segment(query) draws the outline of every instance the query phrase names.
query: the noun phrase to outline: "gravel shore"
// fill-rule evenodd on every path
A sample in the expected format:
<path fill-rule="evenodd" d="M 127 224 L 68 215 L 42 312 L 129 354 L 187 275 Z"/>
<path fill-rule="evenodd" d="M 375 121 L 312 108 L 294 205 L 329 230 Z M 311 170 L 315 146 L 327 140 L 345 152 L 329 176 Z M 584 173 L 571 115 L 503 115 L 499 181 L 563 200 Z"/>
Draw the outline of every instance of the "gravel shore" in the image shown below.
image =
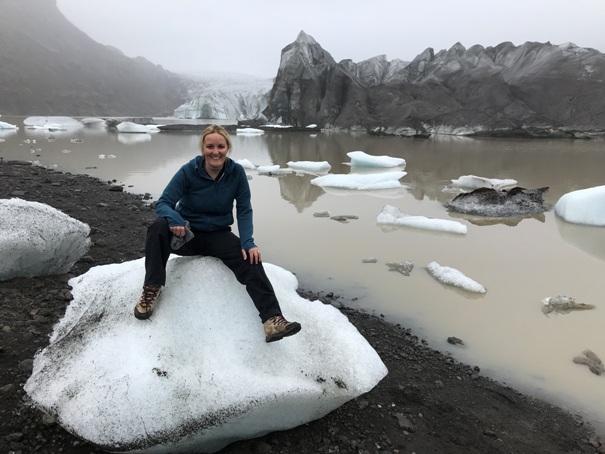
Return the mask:
<path fill-rule="evenodd" d="M 389 374 L 372 391 L 349 402 L 321 419 L 287 431 L 275 432 L 259 438 L 235 443 L 220 451 L 224 453 L 419 453 L 605 453 L 605 448 L 591 426 L 579 417 L 541 400 L 532 398 L 481 375 L 479 368 L 464 364 L 429 348 L 407 328 L 388 323 L 379 317 L 351 309 L 345 300 L 327 290 L 323 291 L 300 290 L 301 295 L 338 307 L 376 350 L 389 370 Z M 143 196 L 123 192 L 121 187 L 86 176 L 61 173 L 21 162 L 5 162 L 0 159 L 0 198 L 18 198 L 48 204 L 91 226 L 92 248 L 66 275 L 31 278 L 15 278 L 0 284 L 0 453 L 60 453 L 89 454 L 102 452 L 90 444 L 66 432 L 55 421 L 28 405 L 23 386 L 30 374 L 34 353 L 46 345 L 54 323 L 62 317 L 71 297 L 68 279 L 86 272 L 90 267 L 136 259 L 144 256 L 144 241 L 147 225 L 155 219 L 155 214 Z"/>

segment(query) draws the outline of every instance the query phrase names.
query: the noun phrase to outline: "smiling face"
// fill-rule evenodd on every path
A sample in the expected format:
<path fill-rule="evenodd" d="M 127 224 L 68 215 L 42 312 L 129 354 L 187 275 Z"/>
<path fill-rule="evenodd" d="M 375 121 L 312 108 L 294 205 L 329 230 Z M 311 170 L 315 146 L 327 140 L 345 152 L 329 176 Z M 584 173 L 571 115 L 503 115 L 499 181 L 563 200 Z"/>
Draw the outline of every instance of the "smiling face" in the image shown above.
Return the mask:
<path fill-rule="evenodd" d="M 219 133 L 216 132 L 205 135 L 202 141 L 202 154 L 204 157 L 204 167 L 210 176 L 216 176 L 221 170 L 228 154 L 229 148 L 226 138 Z"/>

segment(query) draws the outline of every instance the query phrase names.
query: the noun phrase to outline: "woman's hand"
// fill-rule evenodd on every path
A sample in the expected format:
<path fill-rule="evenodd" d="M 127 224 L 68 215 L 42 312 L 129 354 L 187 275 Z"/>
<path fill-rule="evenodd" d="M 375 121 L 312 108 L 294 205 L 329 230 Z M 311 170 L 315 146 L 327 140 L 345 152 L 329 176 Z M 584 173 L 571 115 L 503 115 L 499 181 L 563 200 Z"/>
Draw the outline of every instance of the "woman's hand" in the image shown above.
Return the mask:
<path fill-rule="evenodd" d="M 170 231 L 171 231 L 173 235 L 180 237 L 184 237 L 185 235 L 185 227 L 183 226 L 173 226 L 175 227 L 170 227 Z"/>
<path fill-rule="evenodd" d="M 261 255 L 259 250 L 258 247 L 252 247 L 248 252 L 247 254 L 243 248 L 242 251 L 243 259 L 247 261 L 249 255 L 250 264 L 257 264 L 259 263 L 261 259 Z"/>

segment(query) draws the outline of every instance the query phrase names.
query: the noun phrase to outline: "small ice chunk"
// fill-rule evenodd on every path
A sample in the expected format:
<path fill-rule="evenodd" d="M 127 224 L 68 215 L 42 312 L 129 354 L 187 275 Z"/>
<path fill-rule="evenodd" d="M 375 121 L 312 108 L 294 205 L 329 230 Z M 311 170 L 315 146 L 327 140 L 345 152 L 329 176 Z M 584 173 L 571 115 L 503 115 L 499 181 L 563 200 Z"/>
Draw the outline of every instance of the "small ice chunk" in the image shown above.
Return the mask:
<path fill-rule="evenodd" d="M 6 129 L 15 130 L 19 128 L 15 125 L 2 121 L 0 121 L 0 129 Z"/>
<path fill-rule="evenodd" d="M 239 164 L 245 169 L 254 170 L 257 168 L 250 160 L 246 159 L 240 159 L 236 161 Z"/>
<path fill-rule="evenodd" d="M 402 158 L 398 158 L 386 156 L 373 156 L 366 153 L 362 151 L 353 151 L 347 153 L 351 160 L 351 166 L 370 167 L 391 167 L 404 166 L 407 162 Z"/>
<path fill-rule="evenodd" d="M 408 174 L 402 170 L 397 172 L 390 172 L 375 174 L 334 174 L 322 176 L 311 180 L 311 183 L 320 186 L 341 188 L 342 189 L 368 190 L 398 188 L 402 186 L 398 180 Z"/>
<path fill-rule="evenodd" d="M 263 175 L 280 175 L 285 174 L 292 173 L 292 169 L 283 169 L 278 165 L 266 165 L 262 166 L 258 166 L 256 170 L 257 170 L 258 174 Z"/>
<path fill-rule="evenodd" d="M 515 186 L 517 185 L 517 181 L 513 179 L 491 179 L 489 178 L 471 175 L 467 175 L 451 180 L 454 187 L 465 189 L 473 189 L 484 188 L 501 189 Z"/>
<path fill-rule="evenodd" d="M 413 216 L 405 213 L 395 206 L 389 205 L 385 205 L 381 213 L 377 214 L 377 224 L 405 226 L 414 228 L 441 231 L 460 234 L 467 234 L 467 226 L 459 222 L 450 220 L 429 218 L 422 216 Z"/>
<path fill-rule="evenodd" d="M 236 130 L 236 134 L 239 135 L 262 135 L 266 133 L 261 129 L 251 128 L 250 128 L 237 128 Z"/>
<path fill-rule="evenodd" d="M 430 262 L 426 269 L 435 279 L 443 284 L 454 286 L 474 293 L 486 293 L 486 289 L 480 284 L 466 276 L 465 274 L 453 268 L 439 265 L 437 262 Z"/>
<path fill-rule="evenodd" d="M 317 162 L 313 161 L 288 161 L 287 166 L 296 171 L 300 171 L 314 174 L 327 173 L 331 169 L 331 165 L 326 161 Z"/>
<path fill-rule="evenodd" d="M 125 121 L 118 124 L 115 128 L 121 133 L 147 133 L 151 132 L 151 128 L 147 125 L 137 124 L 137 123 Z"/>

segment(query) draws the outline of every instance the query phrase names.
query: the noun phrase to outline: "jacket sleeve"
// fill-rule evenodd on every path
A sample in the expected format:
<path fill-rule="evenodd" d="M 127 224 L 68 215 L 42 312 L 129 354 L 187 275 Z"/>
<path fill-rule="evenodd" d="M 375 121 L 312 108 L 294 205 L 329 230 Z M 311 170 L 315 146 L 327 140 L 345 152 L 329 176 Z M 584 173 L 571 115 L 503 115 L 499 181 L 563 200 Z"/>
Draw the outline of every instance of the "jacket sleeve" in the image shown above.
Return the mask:
<path fill-rule="evenodd" d="M 179 201 L 185 192 L 187 184 L 187 178 L 184 165 L 173 177 L 166 187 L 155 205 L 155 210 L 158 216 L 166 218 L 170 227 L 177 226 L 185 226 L 185 221 L 182 217 L 176 210 L 176 206 Z"/>
<path fill-rule="evenodd" d="M 238 173 L 238 187 L 236 193 L 236 213 L 241 246 L 245 251 L 249 251 L 251 248 L 256 247 L 253 237 L 253 212 L 251 204 L 251 193 L 247 177 L 245 172 L 242 167 Z"/>

